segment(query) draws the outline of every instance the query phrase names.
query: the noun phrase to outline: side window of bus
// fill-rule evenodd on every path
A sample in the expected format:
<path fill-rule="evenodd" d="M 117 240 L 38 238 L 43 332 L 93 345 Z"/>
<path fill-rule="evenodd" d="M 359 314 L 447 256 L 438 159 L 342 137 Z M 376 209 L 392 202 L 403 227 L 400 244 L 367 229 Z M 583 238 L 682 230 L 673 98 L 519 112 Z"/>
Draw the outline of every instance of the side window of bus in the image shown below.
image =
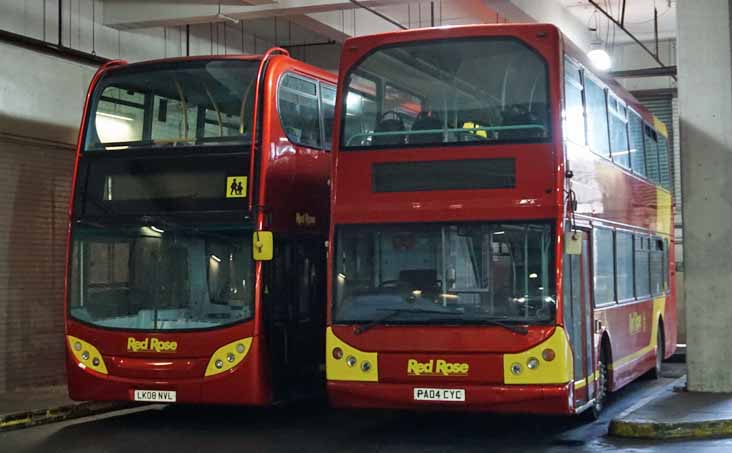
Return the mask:
<path fill-rule="evenodd" d="M 649 238 L 635 234 L 634 240 L 635 244 L 635 297 L 639 299 L 645 298 L 650 296 L 649 265 Z"/>
<path fill-rule="evenodd" d="M 350 84 L 347 85 L 349 89 L 346 98 L 346 119 L 344 127 L 344 137 L 349 137 L 347 144 L 357 146 L 369 144 L 371 139 L 370 132 L 374 131 L 379 122 L 377 102 L 376 103 L 377 86 L 375 81 L 357 74 L 352 74 Z"/>
<path fill-rule="evenodd" d="M 663 244 L 664 249 L 663 260 L 664 267 L 663 268 L 663 282 L 664 290 L 670 290 L 669 280 L 670 276 L 669 275 L 670 271 L 669 266 L 670 262 L 669 253 L 669 241 L 666 239 L 664 239 Z"/>
<path fill-rule="evenodd" d="M 664 276 L 663 278 L 664 270 L 664 260 L 665 256 L 663 239 L 658 238 L 654 238 L 651 243 L 650 258 L 650 275 L 651 291 L 654 296 L 662 294 L 664 290 Z"/>
<path fill-rule="evenodd" d="M 312 148 L 321 148 L 320 120 L 318 94 L 318 82 L 298 75 L 288 74 L 281 79 L 278 96 L 279 112 L 282 126 L 289 140 L 293 143 Z"/>
<path fill-rule="evenodd" d="M 320 88 L 322 116 L 323 118 L 323 134 L 324 140 L 323 145 L 326 150 L 331 150 L 333 137 L 334 114 L 336 95 L 336 91 L 335 87 L 321 83 Z"/>
<path fill-rule="evenodd" d="M 581 69 L 569 60 L 565 58 L 565 122 L 564 129 L 566 138 L 574 143 L 582 145 L 586 145 L 585 126 L 585 119 L 583 103 L 583 90 Z"/>
<path fill-rule="evenodd" d="M 661 186 L 669 190 L 671 189 L 671 178 L 669 164 L 669 153 L 667 139 L 662 135 L 658 133 L 658 148 L 659 170 L 659 181 Z"/>
<path fill-rule="evenodd" d="M 629 151 L 627 123 L 627 107 L 618 99 L 612 95 L 608 95 L 609 124 L 610 128 L 610 138 L 612 158 L 614 162 L 625 168 L 630 168 Z"/>
<path fill-rule="evenodd" d="M 634 278 L 633 259 L 634 254 L 633 243 L 633 236 L 630 232 L 616 231 L 616 239 L 615 243 L 616 247 L 615 253 L 616 259 L 617 287 L 617 299 L 620 301 L 629 300 L 634 298 L 634 286 L 633 282 Z"/>
<path fill-rule="evenodd" d="M 630 142 L 630 164 L 633 172 L 641 176 L 645 177 L 646 173 L 644 143 L 643 123 L 640 117 L 634 111 L 630 110 L 628 126 Z"/>
<path fill-rule="evenodd" d="M 597 228 L 593 230 L 593 258 L 594 280 L 594 301 L 596 305 L 600 305 L 615 302 L 615 284 L 613 231 L 606 229 Z"/>
<path fill-rule="evenodd" d="M 644 128 L 645 132 L 644 137 L 646 164 L 646 172 L 647 176 L 652 182 L 657 183 L 659 182 L 658 152 L 657 137 L 656 132 L 649 126 L 645 124 Z"/>
<path fill-rule="evenodd" d="M 585 80 L 586 100 L 588 120 L 588 133 L 589 143 L 592 151 L 598 154 L 609 158 L 610 154 L 608 132 L 608 122 L 606 98 L 606 94 L 604 89 L 591 79 L 586 77 Z"/>

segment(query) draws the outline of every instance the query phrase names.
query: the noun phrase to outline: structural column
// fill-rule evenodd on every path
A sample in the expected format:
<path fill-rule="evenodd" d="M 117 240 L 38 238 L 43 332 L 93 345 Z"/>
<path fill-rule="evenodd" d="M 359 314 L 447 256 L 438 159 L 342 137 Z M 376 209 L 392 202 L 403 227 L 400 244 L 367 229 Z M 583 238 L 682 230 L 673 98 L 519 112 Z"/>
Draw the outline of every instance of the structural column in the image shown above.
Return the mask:
<path fill-rule="evenodd" d="M 678 67 L 684 244 L 687 342 L 688 383 L 690 391 L 732 392 L 732 67 L 731 24 L 732 0 L 678 0 L 677 8 Z"/>

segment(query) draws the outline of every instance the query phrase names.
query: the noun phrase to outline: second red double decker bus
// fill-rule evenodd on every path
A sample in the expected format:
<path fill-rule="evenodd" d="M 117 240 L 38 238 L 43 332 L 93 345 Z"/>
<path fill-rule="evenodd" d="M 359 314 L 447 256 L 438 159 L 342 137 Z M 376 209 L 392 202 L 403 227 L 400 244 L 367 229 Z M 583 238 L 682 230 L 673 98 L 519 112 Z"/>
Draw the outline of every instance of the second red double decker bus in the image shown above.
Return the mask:
<path fill-rule="evenodd" d="M 328 215 L 329 152 L 335 94 L 335 78 L 331 74 L 290 58 L 284 50 L 275 49 L 262 56 L 222 56 L 179 58 L 131 64 L 113 62 L 100 69 L 91 83 L 79 140 L 70 217 L 66 299 L 67 369 L 69 392 L 74 400 L 118 400 L 265 405 L 322 391 L 325 249 Z"/>
<path fill-rule="evenodd" d="M 340 407 L 429 408 L 567 414 L 601 411 L 607 394 L 647 371 L 657 372 L 662 359 L 672 353 L 676 338 L 668 158 L 664 127 L 614 82 L 597 76 L 554 26 L 542 24 L 473 26 L 406 31 L 348 39 L 340 61 L 329 259 L 328 324 L 326 335 L 327 390 L 331 404 Z"/>

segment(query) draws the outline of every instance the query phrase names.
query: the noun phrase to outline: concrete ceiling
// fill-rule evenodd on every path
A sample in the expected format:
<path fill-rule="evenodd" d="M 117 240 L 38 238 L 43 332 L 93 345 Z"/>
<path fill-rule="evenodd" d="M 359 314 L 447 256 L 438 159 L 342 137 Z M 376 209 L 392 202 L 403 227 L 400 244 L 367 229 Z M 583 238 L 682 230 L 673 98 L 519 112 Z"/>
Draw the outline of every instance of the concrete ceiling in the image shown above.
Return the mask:
<path fill-rule="evenodd" d="M 586 0 L 359 0 L 364 4 L 410 28 L 429 27 L 433 19 L 435 25 L 453 25 L 477 23 L 514 22 L 550 22 L 556 24 L 581 48 L 588 49 L 593 38 L 598 37 L 609 45 L 631 41 L 625 33 L 615 27 Z M 342 41 L 350 36 L 396 30 L 394 25 L 366 10 L 359 8 L 348 0 L 221 0 L 221 10 L 228 17 L 246 21 L 247 26 L 255 27 L 257 35 L 269 37 L 281 44 L 315 42 L 330 40 Z M 142 28 L 220 22 L 224 19 L 218 15 L 219 0 L 103 0 L 103 25 L 125 30 Z M 675 34 L 675 0 L 627 0 L 625 25 L 642 40 L 653 40 L 653 9 L 655 4 L 659 15 L 659 35 L 660 39 L 673 38 Z M 619 19 L 622 0 L 595 0 Z M 598 32 L 589 31 L 597 26 Z"/>

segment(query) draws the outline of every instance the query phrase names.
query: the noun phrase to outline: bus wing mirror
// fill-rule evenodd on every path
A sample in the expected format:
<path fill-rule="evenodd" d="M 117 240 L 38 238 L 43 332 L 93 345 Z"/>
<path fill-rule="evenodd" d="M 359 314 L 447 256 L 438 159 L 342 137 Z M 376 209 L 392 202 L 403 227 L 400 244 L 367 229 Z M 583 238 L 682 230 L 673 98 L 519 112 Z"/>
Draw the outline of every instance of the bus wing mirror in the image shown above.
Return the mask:
<path fill-rule="evenodd" d="M 582 234 L 577 231 L 569 231 L 565 233 L 565 253 L 568 255 L 582 255 Z"/>
<path fill-rule="evenodd" d="M 253 232 L 252 245 L 253 260 L 257 261 L 270 261 L 273 257 L 273 235 L 271 231 L 257 231 Z"/>

